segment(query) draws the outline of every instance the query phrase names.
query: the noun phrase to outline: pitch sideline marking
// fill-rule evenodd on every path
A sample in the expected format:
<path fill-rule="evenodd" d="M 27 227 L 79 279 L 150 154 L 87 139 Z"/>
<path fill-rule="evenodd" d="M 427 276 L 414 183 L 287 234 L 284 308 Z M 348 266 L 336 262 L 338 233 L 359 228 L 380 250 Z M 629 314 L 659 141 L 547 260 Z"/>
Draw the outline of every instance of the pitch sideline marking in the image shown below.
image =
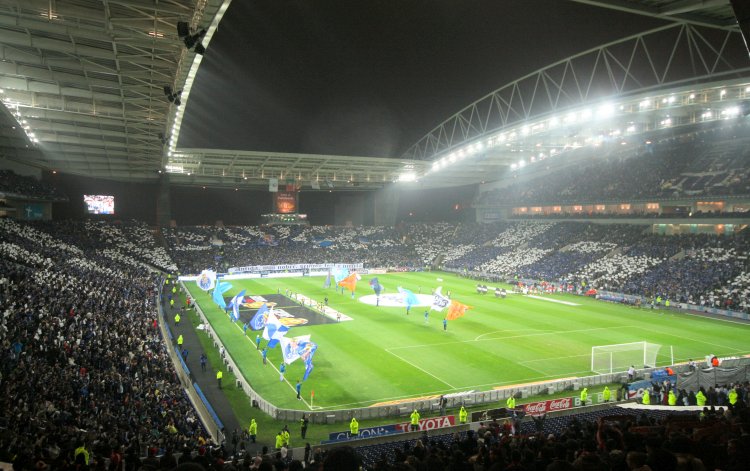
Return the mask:
<path fill-rule="evenodd" d="M 230 321 L 233 325 L 243 332 L 243 336 L 246 340 L 250 342 L 252 346 L 255 346 L 254 341 L 249 337 L 245 333 L 241 327 L 234 321 Z M 288 385 L 296 395 L 297 392 L 295 387 L 290 383 L 285 374 L 284 378 L 284 382 L 288 384 Z M 308 409 L 313 410 L 309 403 L 301 396 L 302 397 L 301 401 L 306 405 Z M 280 374 L 280 371 L 275 366 L 272 362 L 267 362 L 276 372 Z M 262 357 L 262 352 L 256 348 L 256 350 Z M 242 374 L 243 378 L 247 381 L 247 378 L 244 377 L 244 374 Z M 242 373 L 241 372 L 238 368 L 238 372 Z"/>
<path fill-rule="evenodd" d="M 490 386 L 497 386 L 518 384 L 520 389 L 523 385 L 514 381 L 502 381 L 475 385 L 463 386 L 459 388 L 447 389 L 424 392 L 419 395 L 436 395 L 446 393 L 454 392 L 458 389 L 464 389 L 468 390 L 478 388 Z M 408 399 L 417 396 L 413 395 L 405 395 L 386 398 L 335 405 L 330 406 L 331 411 L 332 409 L 346 407 L 354 405 L 367 404 L 375 402 L 382 402 L 403 399 Z M 544 375 L 525 379 L 522 381 L 529 381 L 554 378 L 563 379 L 558 375 Z M 590 373 L 589 370 L 573 372 L 568 374 L 575 375 L 581 373 Z"/>
<path fill-rule="evenodd" d="M 535 295 L 525 295 L 525 297 L 531 298 L 539 300 L 567 305 L 570 306 L 580 306 L 581 304 L 574 303 L 572 302 L 553 299 Z"/>
<path fill-rule="evenodd" d="M 703 319 L 709 320 L 718 321 L 747 326 L 750 326 L 750 324 L 746 321 L 740 321 L 716 317 L 712 317 L 707 315 L 697 314 L 689 312 L 683 311 L 676 312 L 681 315 L 696 317 Z"/>
<path fill-rule="evenodd" d="M 456 390 L 456 387 L 438 377 L 422 368 L 409 361 L 398 355 L 392 352 L 387 348 L 384 350 L 399 359 L 415 368 L 431 376 L 436 379 L 442 383 L 447 385 L 451 388 Z"/>
<path fill-rule="evenodd" d="M 654 333 L 680 338 L 703 344 L 726 349 L 731 350 L 738 350 L 734 347 L 727 346 L 725 345 L 717 344 L 687 337 L 681 335 L 671 334 L 665 331 L 659 331 L 642 327 L 635 326 L 635 328 L 641 330 Z"/>

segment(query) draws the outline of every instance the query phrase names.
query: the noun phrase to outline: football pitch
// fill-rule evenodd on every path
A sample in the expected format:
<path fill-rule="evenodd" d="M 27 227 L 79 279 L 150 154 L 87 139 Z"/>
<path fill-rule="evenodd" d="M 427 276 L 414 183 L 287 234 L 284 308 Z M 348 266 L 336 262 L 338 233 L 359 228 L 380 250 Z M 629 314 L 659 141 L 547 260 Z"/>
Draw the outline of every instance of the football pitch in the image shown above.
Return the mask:
<path fill-rule="evenodd" d="M 355 297 L 324 287 L 323 277 L 230 280 L 232 287 L 224 296 L 230 298 L 244 289 L 247 297 L 261 296 L 287 313 L 292 326 L 286 337 L 308 335 L 319 346 L 313 360 L 314 369 L 302 389 L 303 402 L 296 400 L 295 382 L 303 377 L 305 366 L 300 359 L 288 366 L 284 381 L 280 381 L 278 369 L 282 361 L 280 347 L 268 351 L 268 364 L 264 366 L 254 342 L 257 332 L 248 329 L 246 335 L 241 325 L 257 311 L 257 306 L 244 305 L 239 322 L 235 322 L 192 282 L 185 283 L 243 375 L 260 395 L 280 408 L 310 410 L 354 408 L 423 397 L 465 391 L 485 391 L 517 384 L 591 375 L 591 346 L 644 341 L 662 345 L 657 358 L 658 365 L 669 365 L 673 352 L 675 362 L 704 359 L 705 355 L 736 356 L 750 353 L 750 325 L 661 310 L 639 309 L 566 294 L 531 296 L 509 293 L 505 299 L 476 294 L 476 281 L 440 272 L 419 272 L 365 276 L 358 282 Z M 397 286 L 428 295 L 439 286 L 455 300 L 473 307 L 463 317 L 450 321 L 444 331 L 443 315 L 432 310 L 425 321 L 426 307 L 412 307 L 408 316 L 405 307 L 373 306 L 360 298 L 374 294 L 368 282 L 375 276 L 384 288 L 382 296 L 398 294 Z M 342 321 L 321 315 L 286 296 L 287 289 L 321 303 L 327 298 L 329 307 L 342 313 Z M 484 283 L 491 287 L 508 285 Z"/>

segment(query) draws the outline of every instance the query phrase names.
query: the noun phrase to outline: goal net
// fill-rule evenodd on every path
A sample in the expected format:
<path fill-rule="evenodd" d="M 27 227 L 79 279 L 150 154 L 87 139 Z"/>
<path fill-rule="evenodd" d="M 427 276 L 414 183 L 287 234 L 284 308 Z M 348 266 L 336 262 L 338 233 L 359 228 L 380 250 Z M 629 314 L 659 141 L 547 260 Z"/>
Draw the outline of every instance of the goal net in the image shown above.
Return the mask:
<path fill-rule="evenodd" d="M 592 347 L 591 356 L 591 371 L 602 374 L 627 371 L 632 364 L 637 368 L 650 367 L 655 367 L 658 353 L 662 345 L 650 343 L 644 341 L 630 343 L 595 346 Z"/>

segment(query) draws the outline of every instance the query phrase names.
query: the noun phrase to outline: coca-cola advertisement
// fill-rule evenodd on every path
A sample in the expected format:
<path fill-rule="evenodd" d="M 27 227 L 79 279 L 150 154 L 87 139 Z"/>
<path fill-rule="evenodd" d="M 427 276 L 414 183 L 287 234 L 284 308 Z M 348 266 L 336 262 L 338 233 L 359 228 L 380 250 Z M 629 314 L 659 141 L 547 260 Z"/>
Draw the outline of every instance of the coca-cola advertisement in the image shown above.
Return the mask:
<path fill-rule="evenodd" d="M 567 398 L 562 398 L 538 402 L 526 404 L 523 405 L 526 414 L 534 416 L 556 411 L 569 409 L 573 407 L 573 397 L 565 397 Z"/>

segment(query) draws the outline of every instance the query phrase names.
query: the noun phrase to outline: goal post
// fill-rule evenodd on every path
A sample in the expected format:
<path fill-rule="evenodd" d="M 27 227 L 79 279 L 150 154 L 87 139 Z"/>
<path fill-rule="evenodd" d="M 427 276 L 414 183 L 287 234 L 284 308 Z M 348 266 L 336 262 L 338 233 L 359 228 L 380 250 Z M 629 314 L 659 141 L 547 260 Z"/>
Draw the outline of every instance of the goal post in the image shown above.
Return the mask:
<path fill-rule="evenodd" d="M 601 374 L 620 372 L 627 371 L 630 366 L 634 364 L 637 368 L 648 367 L 655 367 L 658 353 L 662 345 L 642 341 L 637 342 L 596 346 L 592 346 L 591 357 L 591 371 Z"/>

